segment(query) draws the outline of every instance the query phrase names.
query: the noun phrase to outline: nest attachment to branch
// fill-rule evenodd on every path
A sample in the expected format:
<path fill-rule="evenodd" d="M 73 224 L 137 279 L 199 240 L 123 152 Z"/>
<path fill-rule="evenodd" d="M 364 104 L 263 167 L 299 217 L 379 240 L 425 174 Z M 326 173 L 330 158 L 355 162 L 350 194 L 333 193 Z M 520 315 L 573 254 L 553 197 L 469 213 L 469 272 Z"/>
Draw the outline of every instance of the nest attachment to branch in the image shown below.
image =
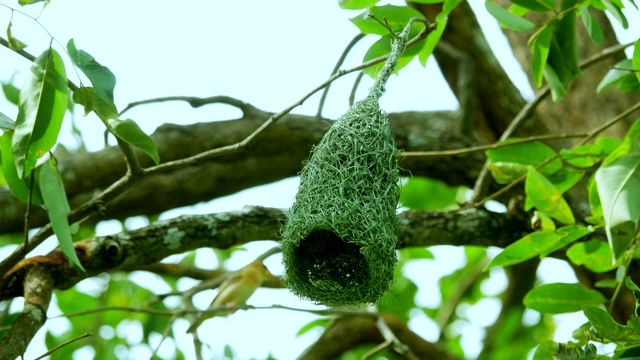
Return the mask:
<path fill-rule="evenodd" d="M 386 115 L 380 111 L 376 97 L 370 96 L 351 107 L 347 113 L 331 127 L 322 140 L 312 151 L 311 157 L 300 174 L 301 184 L 284 230 L 282 245 L 286 284 L 296 295 L 330 306 L 374 303 L 392 285 L 394 268 L 397 261 L 395 252 L 398 224 L 396 210 L 399 195 L 397 161 L 397 150 L 391 135 Z"/>

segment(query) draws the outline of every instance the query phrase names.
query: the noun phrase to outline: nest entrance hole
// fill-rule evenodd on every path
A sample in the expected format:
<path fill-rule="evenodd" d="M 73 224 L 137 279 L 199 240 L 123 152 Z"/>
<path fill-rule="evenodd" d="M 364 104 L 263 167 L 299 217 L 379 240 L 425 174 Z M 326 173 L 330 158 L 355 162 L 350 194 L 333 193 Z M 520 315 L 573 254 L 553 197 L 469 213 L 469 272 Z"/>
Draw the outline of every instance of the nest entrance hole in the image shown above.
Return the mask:
<path fill-rule="evenodd" d="M 360 250 L 360 246 L 356 244 L 345 241 L 332 231 L 321 229 L 312 231 L 302 240 L 296 250 L 296 256 L 304 274 L 308 277 L 309 282 L 318 288 L 334 289 L 338 287 L 344 289 L 365 285 L 369 280 L 369 265 L 367 260 Z"/>

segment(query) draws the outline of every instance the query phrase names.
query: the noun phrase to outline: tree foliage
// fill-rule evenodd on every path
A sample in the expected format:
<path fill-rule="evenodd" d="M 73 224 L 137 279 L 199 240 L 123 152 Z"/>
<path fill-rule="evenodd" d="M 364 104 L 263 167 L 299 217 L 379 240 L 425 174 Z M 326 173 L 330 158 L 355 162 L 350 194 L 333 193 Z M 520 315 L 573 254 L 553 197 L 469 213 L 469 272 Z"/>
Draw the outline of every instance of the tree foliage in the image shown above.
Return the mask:
<path fill-rule="evenodd" d="M 457 359 L 474 356 L 463 344 L 461 326 L 470 322 L 469 308 L 487 301 L 500 304 L 498 317 L 486 327 L 478 359 L 632 359 L 640 352 L 640 283 L 638 237 L 640 214 L 640 104 L 634 102 L 640 89 L 640 42 L 619 44 L 609 19 L 624 29 L 637 20 L 637 6 L 633 0 L 489 0 L 475 12 L 486 12 L 497 20 L 536 92 L 532 100 L 525 100 L 492 53 L 469 4 L 461 0 L 421 0 L 402 5 L 387 5 L 374 0 L 339 0 L 340 8 L 360 12 L 349 19 L 364 36 L 375 38 L 359 66 L 341 70 L 342 62 L 327 81 L 303 96 L 300 101 L 276 114 L 224 95 L 205 98 L 178 96 L 144 100 L 119 109 L 115 102 L 116 75 L 90 53 L 101 45 L 84 43 L 80 50 L 71 38 L 64 49 L 51 39 L 49 47 L 36 56 L 29 53 L 25 34 L 14 34 L 11 19 L 0 43 L 5 53 L 18 53 L 30 67 L 25 84 L 2 81 L 4 97 L 18 109 L 15 120 L 0 111 L 0 231 L 7 256 L 0 261 L 0 360 L 20 356 L 46 321 L 51 296 L 70 324 L 65 332 L 47 331 L 45 341 L 52 358 L 69 359 L 79 347 L 89 344 L 96 358 L 111 358 L 143 345 L 152 357 L 163 343 L 184 342 L 182 319 L 192 321 L 204 310 L 194 306 L 193 296 L 219 286 L 235 273 L 225 270 L 224 263 L 245 244 L 263 240 L 279 241 L 286 211 L 249 206 L 232 212 L 184 216 L 158 221 L 161 212 L 212 199 L 295 175 L 327 129 L 321 118 L 292 114 L 297 106 L 348 72 L 375 77 L 391 49 L 390 39 L 415 17 L 408 46 L 394 71 L 399 72 L 413 60 L 423 65 L 434 59 L 460 104 L 459 110 L 388 114 L 402 172 L 395 282 L 389 292 L 370 308 L 302 310 L 318 316 L 298 331 L 298 336 L 320 327 L 322 334 L 299 357 L 303 359 L 354 358 Z M 242 111 L 241 119 L 191 125 L 165 125 L 150 135 L 124 113 L 137 106 L 166 101 L 183 101 L 194 107 L 215 103 L 228 104 Z M 62 153 L 58 145 L 62 121 L 79 106 L 103 121 L 100 131 L 115 139 L 117 144 L 99 151 Z M 415 298 L 428 274 L 417 281 L 403 275 L 413 264 L 424 264 L 441 256 L 434 245 L 458 245 L 464 255 L 464 264 L 439 279 L 440 306 L 422 306 Z M 539 282 L 536 272 L 542 259 L 557 259 L 571 267 L 579 282 Z M 145 215 L 150 225 L 108 236 L 94 235 L 99 221 Z M 562 342 L 554 342 L 554 314 L 580 313 L 587 320 Z M 220 267 L 211 271 L 194 266 L 194 251 L 213 247 Z M 132 280 L 136 270 L 152 273 L 168 291 L 155 293 Z M 437 328 L 435 340 L 422 339 L 411 322 L 424 316 Z M 26 255 L 54 234 L 60 248 L 44 256 Z M 143 330 L 136 344 L 115 331 L 132 324 Z M 192 352 L 206 355 L 207 334 L 194 332 Z M 497 293 L 487 289 L 497 271 L 506 274 L 505 288 Z M 271 278 L 261 285 L 287 292 L 285 284 Z M 100 288 L 90 292 L 76 284 L 90 278 Z M 176 345 L 167 358 L 192 358 Z M 184 277 L 202 281 L 186 290 L 178 284 Z M 56 6 L 47 2 L 19 0 L 19 6 Z M 243 302 L 218 311 L 251 310 Z M 233 347 L 225 346 L 224 357 L 236 358 Z M 22 309 L 10 305 L 17 297 L 24 297 Z M 16 9 L 2 5 L 12 16 L 25 16 Z M 263 260 L 280 251 L 277 247 L 259 256 Z M 89 81 L 76 83 L 70 73 Z M 300 311 L 274 304 L 270 308 Z"/>

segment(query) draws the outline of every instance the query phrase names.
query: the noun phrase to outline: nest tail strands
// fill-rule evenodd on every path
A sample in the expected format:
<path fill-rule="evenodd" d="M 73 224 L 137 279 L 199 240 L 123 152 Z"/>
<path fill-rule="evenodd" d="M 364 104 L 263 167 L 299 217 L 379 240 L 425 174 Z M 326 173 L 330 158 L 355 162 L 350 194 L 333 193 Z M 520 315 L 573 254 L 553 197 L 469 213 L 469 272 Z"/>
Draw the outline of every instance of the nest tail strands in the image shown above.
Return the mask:
<path fill-rule="evenodd" d="M 368 96 L 363 100 L 355 104 L 330 128 L 321 141 L 312 151 L 310 157 L 300 174 L 301 184 L 282 234 L 283 261 L 285 268 L 285 282 L 292 292 L 301 297 L 330 306 L 366 304 L 375 303 L 392 284 L 394 268 L 397 262 L 396 253 L 398 223 L 396 210 L 399 194 L 397 160 L 397 149 L 391 135 L 387 117 L 380 109 L 378 101 L 384 91 L 384 85 L 391 74 L 406 44 L 409 25 L 394 42 L 391 55 L 380 72 Z"/>

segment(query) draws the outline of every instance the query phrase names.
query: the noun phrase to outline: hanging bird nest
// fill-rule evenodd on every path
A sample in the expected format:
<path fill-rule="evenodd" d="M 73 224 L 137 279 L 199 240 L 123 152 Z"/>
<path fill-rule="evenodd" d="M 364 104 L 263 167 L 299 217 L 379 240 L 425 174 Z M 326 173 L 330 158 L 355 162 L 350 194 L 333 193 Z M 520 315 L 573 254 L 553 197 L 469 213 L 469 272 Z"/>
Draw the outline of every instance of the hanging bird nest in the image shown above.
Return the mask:
<path fill-rule="evenodd" d="M 328 306 L 368 304 L 375 303 L 392 284 L 394 269 L 397 262 L 396 253 L 398 222 L 396 212 L 399 195 L 397 160 L 398 151 L 392 138 L 387 117 L 379 108 L 379 99 L 384 91 L 384 86 L 406 44 L 407 37 L 406 30 L 395 40 L 392 52 L 369 94 L 365 99 L 353 105 L 328 131 L 318 145 L 313 148 L 311 155 L 300 174 L 300 186 L 282 234 L 282 250 L 285 269 L 285 282 L 294 294 Z"/>

